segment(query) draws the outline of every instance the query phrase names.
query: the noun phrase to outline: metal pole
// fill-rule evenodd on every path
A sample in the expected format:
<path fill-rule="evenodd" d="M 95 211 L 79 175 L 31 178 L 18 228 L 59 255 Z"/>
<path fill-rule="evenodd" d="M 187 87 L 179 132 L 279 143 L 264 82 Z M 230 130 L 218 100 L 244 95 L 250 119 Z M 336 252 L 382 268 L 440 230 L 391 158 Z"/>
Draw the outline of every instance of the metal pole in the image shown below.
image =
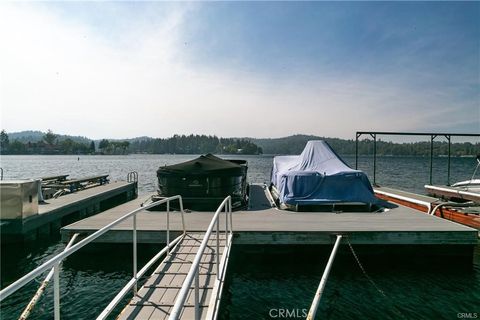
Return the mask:
<path fill-rule="evenodd" d="M 219 228 L 219 215 L 218 215 L 216 220 L 216 259 L 217 279 L 220 280 L 220 276 L 219 271 L 220 270 L 219 265 Z"/>
<path fill-rule="evenodd" d="M 136 218 L 136 213 L 133 217 L 133 276 L 135 280 L 135 285 L 134 283 L 133 290 L 135 296 L 137 293 L 137 280 L 138 282 L 137 275 L 137 247 Z"/>
<path fill-rule="evenodd" d="M 355 168 L 357 171 L 358 167 L 358 140 L 360 136 L 357 132 L 356 134 L 355 149 Z"/>
<path fill-rule="evenodd" d="M 200 319 L 199 300 L 199 266 L 197 266 L 197 268 L 195 278 L 195 300 L 195 319 L 198 320 Z"/>
<path fill-rule="evenodd" d="M 373 135 L 374 141 L 374 159 L 373 164 L 374 168 L 373 175 L 373 184 L 376 185 L 376 134 Z"/>
<path fill-rule="evenodd" d="M 448 140 L 448 157 L 447 180 L 447 186 L 450 186 L 450 181 L 451 163 L 451 136 L 449 135 L 447 136 L 446 136 Z"/>
<path fill-rule="evenodd" d="M 170 208 L 169 201 L 167 201 L 167 232 L 166 236 L 167 244 L 167 253 L 170 254 L 170 245 L 169 228 L 169 218 Z"/>
<path fill-rule="evenodd" d="M 225 224 L 226 222 L 225 229 L 225 234 L 227 237 L 228 233 L 228 218 L 229 214 L 228 205 L 228 201 L 225 206 L 225 218 L 226 216 Z"/>
<path fill-rule="evenodd" d="M 230 233 L 232 236 L 233 232 L 233 219 L 232 202 L 232 198 L 229 198 L 228 201 L 228 209 L 230 212 Z"/>
<path fill-rule="evenodd" d="M 53 275 L 54 281 L 54 319 L 56 320 L 60 320 L 60 296 L 59 277 L 59 273 L 60 263 L 56 263 L 54 266 L 54 277 Z"/>
<path fill-rule="evenodd" d="M 183 231 L 184 236 L 186 234 L 186 230 L 184 217 L 183 200 L 181 196 L 179 196 L 179 200 L 181 215 Z"/>
<path fill-rule="evenodd" d="M 313 301 L 307 316 L 307 320 L 314 320 L 319 304 L 325 285 L 329 275 L 330 270 L 333 264 L 334 259 L 339 245 L 343 235 L 337 235 L 336 241 L 328 261 L 317 290 Z"/>
<path fill-rule="evenodd" d="M 429 182 L 430 186 L 432 184 L 433 178 L 432 180 L 433 174 L 433 142 L 435 137 L 436 137 L 435 135 L 431 135 L 430 152 L 430 167 Z"/>

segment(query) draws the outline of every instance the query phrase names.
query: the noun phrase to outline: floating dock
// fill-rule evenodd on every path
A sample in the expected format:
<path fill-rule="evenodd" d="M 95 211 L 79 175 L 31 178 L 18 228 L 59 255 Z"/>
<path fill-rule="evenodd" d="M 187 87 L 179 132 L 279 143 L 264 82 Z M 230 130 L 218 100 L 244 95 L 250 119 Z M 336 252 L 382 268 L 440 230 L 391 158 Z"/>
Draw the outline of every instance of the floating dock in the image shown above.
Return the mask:
<path fill-rule="evenodd" d="M 480 230 L 480 205 L 462 207 L 462 204 L 456 204 L 452 207 L 453 204 L 449 202 L 446 203 L 441 199 L 434 197 L 416 194 L 391 188 L 383 187 L 377 187 L 374 190 L 377 197 L 389 201 L 421 211 L 445 219 L 457 222 L 471 227 Z"/>
<path fill-rule="evenodd" d="M 46 199 L 45 202 L 38 204 L 38 212 L 22 219 L 2 219 L 0 222 L 0 230 L 2 238 L 2 242 L 9 242 L 30 241 L 35 240 L 40 237 L 46 237 L 57 232 L 63 226 L 78 220 L 98 213 L 118 205 L 129 201 L 137 197 L 137 182 L 113 182 L 78 191 L 55 198 Z"/>
<path fill-rule="evenodd" d="M 429 216 L 405 206 L 390 204 L 391 208 L 384 212 L 295 212 L 279 210 L 274 208 L 265 185 L 250 185 L 250 205 L 247 210 L 233 212 L 233 222 L 235 234 L 234 244 L 250 244 L 254 245 L 267 244 L 333 244 L 336 234 L 347 234 L 351 243 L 371 245 L 419 244 L 461 244 L 472 245 L 477 244 L 477 230 L 434 216 Z M 66 242 L 75 232 L 85 236 L 94 232 L 128 212 L 138 208 L 144 200 L 137 199 L 67 226 L 61 229 L 62 239 Z M 144 211 L 137 215 L 137 243 L 166 243 L 166 212 Z M 132 243 L 132 222 L 126 220 L 95 241 L 105 243 Z M 214 212 L 191 212 L 185 214 L 187 230 L 194 232 L 205 232 Z M 170 227 L 176 235 L 181 234 L 182 228 L 181 220 L 173 215 L 170 222 Z"/>
<path fill-rule="evenodd" d="M 250 185 L 250 205 L 244 210 L 234 212 L 231 221 L 233 236 L 232 241 L 226 241 L 225 234 L 219 236 L 222 265 L 227 265 L 231 245 L 283 245 L 332 245 L 339 234 L 346 237 L 349 243 L 373 246 L 382 245 L 393 246 L 391 250 L 408 247 L 409 252 L 419 249 L 429 253 L 442 254 L 472 258 L 474 246 L 478 243 L 478 230 L 434 216 L 424 214 L 411 208 L 386 202 L 384 204 L 387 209 L 383 212 L 295 212 L 279 210 L 275 207 L 270 194 L 265 185 Z M 210 239 L 201 259 L 199 270 L 199 293 L 190 286 L 186 295 L 181 293 L 181 288 L 189 283 L 186 279 L 191 271 L 192 261 L 196 257 L 206 229 L 211 230 L 212 212 L 187 212 L 184 215 L 186 233 L 146 281 L 119 315 L 119 319 L 166 319 L 175 314 L 177 319 L 193 319 L 195 310 L 195 298 L 198 303 L 198 319 L 215 319 L 218 312 L 221 299 L 221 287 L 225 280 L 226 271 L 222 271 L 217 278 L 214 244 L 217 238 Z M 183 233 L 182 215 L 178 212 L 171 212 L 169 218 L 170 231 L 167 235 L 167 213 L 162 211 L 139 211 L 134 222 L 136 226 L 135 240 L 139 243 L 167 243 L 169 237 L 180 237 Z M 84 238 L 128 213 L 140 208 L 144 201 L 137 199 L 72 224 L 61 229 L 62 237 L 66 242 L 75 232 Z M 133 240 L 133 222 L 129 219 L 119 223 L 94 241 L 98 243 L 120 243 L 131 244 Z M 178 314 L 174 312 L 177 301 L 184 301 Z M 229 223 L 221 218 L 219 223 Z"/>
<path fill-rule="evenodd" d="M 473 192 L 471 189 L 463 187 L 441 186 L 425 185 L 425 189 L 428 194 L 434 197 L 440 198 L 448 200 L 461 201 L 473 201 L 476 203 L 480 203 L 480 194 L 478 191 L 480 191 L 480 187 L 475 189 L 477 192 Z"/>

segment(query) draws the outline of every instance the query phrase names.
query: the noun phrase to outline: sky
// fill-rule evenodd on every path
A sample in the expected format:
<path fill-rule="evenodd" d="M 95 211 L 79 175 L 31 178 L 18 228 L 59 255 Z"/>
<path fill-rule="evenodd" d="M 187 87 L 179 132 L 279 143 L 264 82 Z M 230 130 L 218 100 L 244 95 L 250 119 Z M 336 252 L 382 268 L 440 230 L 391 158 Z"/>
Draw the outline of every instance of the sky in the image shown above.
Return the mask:
<path fill-rule="evenodd" d="M 85 136 L 92 138 L 170 137 L 176 134 L 206 134 L 227 137 L 280 137 L 300 133 L 352 139 L 359 130 L 471 133 L 480 133 L 480 2 L 142 2 L 1 2 L 0 7 L 0 106 L 1 128 L 9 132 L 50 129 L 56 133 Z"/>

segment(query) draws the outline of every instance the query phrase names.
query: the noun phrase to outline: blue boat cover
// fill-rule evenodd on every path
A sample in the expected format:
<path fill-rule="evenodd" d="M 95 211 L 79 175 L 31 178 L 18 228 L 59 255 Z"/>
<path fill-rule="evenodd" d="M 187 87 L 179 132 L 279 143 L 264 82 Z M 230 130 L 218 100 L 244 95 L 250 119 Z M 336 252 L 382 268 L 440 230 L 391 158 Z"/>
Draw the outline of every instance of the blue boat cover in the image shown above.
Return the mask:
<path fill-rule="evenodd" d="M 274 156 L 271 181 L 280 194 L 280 202 L 291 205 L 307 205 L 330 204 L 344 202 L 377 203 L 371 185 L 366 174 L 361 171 L 352 169 L 337 155 L 326 141 L 309 141 L 300 156 Z"/>

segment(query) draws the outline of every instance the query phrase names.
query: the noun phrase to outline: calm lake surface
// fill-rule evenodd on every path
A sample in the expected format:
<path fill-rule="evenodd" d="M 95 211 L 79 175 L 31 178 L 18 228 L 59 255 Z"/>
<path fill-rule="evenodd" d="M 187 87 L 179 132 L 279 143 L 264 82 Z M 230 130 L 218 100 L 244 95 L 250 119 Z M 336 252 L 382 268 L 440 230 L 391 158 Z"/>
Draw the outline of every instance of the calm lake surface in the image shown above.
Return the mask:
<path fill-rule="evenodd" d="M 457 319 L 460 313 L 476 313 L 480 319 L 480 250 L 477 246 L 472 266 L 459 265 L 454 261 L 420 259 L 409 257 L 396 259 L 359 255 L 368 273 L 385 294 L 381 295 L 363 274 L 347 249 L 343 250 L 332 270 L 317 317 L 324 319 Z M 278 319 L 281 310 L 293 312 L 301 318 L 304 309 L 308 309 L 328 258 L 328 250 L 273 253 L 247 255 L 233 249 L 234 267 L 229 268 L 229 279 L 222 307 L 221 319 Z M 64 262 L 61 274 L 62 319 L 94 319 L 131 277 L 131 246 L 116 245 L 114 246 L 82 249 Z M 31 178 L 68 173 L 71 178 L 108 173 L 111 180 L 125 180 L 128 172 L 137 171 L 139 175 L 139 192 L 141 198 L 156 190 L 156 171 L 158 167 L 192 159 L 194 155 L 130 155 L 126 156 L 33 156 L 2 156 L 0 162 L 4 172 L 4 179 Z M 423 194 L 423 185 L 429 182 L 429 158 L 415 157 L 378 157 L 376 180 L 378 184 Z M 58 238 L 32 245 L 2 246 L 0 275 L 2 288 L 30 271 L 65 248 Z M 7 299 L 1 306 L 0 319 L 17 319 L 37 288 L 42 279 L 38 279 Z M 273 156 L 258 156 L 223 156 L 227 158 L 246 159 L 249 163 L 249 182 L 269 182 Z M 476 162 L 474 158 L 451 158 L 451 182 L 471 178 Z M 31 315 L 31 319 L 53 319 L 53 290 L 50 285 Z M 434 184 L 447 183 L 447 158 L 435 158 L 434 163 Z M 160 246 L 139 246 L 139 264 L 146 262 Z M 359 169 L 364 170 L 373 182 L 373 162 L 371 157 L 362 157 L 359 161 Z M 353 167 L 356 163 L 354 157 L 344 156 L 345 161 Z"/>

